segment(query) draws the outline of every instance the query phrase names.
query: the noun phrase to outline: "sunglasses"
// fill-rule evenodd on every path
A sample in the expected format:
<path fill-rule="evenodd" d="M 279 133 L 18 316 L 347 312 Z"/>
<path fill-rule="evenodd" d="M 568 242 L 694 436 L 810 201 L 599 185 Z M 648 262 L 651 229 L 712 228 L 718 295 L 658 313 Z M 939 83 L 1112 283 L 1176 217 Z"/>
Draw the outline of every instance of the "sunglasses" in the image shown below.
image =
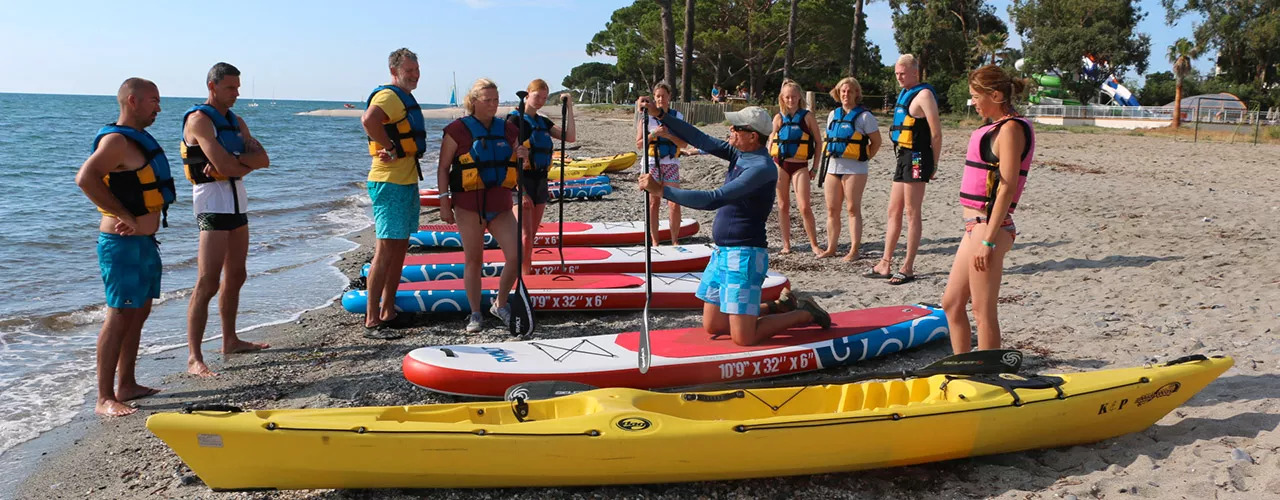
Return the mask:
<path fill-rule="evenodd" d="M 731 130 L 735 132 L 754 132 L 754 130 L 746 126 L 741 126 L 733 125 L 735 126 L 731 126 Z"/>

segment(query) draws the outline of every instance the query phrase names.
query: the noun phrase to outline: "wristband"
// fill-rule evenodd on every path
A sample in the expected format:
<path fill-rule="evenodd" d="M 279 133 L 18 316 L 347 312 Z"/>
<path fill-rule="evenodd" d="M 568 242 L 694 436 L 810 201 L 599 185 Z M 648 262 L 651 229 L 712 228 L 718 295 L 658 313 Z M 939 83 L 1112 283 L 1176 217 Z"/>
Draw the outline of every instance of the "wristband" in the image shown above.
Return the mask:
<path fill-rule="evenodd" d="M 986 246 L 991 248 L 995 248 L 996 246 L 995 244 L 990 242 L 984 239 L 981 243 Z"/>
<path fill-rule="evenodd" d="M 440 193 L 439 192 L 438 198 L 443 199 L 451 199 L 451 192 L 449 191 L 445 191 Z"/>

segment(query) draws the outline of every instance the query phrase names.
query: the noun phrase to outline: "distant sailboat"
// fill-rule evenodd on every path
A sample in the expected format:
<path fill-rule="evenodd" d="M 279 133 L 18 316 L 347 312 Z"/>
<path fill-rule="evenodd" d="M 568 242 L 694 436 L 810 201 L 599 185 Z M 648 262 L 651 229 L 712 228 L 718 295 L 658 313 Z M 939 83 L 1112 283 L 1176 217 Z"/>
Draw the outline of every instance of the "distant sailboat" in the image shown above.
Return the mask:
<path fill-rule="evenodd" d="M 449 102 L 449 107 L 457 107 L 456 92 L 456 71 L 453 75 L 453 85 L 451 86 L 451 90 Z"/>
<path fill-rule="evenodd" d="M 258 107 L 258 103 L 256 103 L 256 77 L 255 77 L 252 84 L 252 92 L 251 96 L 252 102 L 247 105 L 247 107 Z"/>

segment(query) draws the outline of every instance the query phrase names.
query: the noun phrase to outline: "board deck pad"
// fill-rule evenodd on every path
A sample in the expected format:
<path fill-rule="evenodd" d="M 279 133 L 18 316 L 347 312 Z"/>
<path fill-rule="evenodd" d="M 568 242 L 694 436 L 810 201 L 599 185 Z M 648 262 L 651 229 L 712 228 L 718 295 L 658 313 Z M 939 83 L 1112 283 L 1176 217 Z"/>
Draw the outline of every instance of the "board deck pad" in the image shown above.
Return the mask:
<path fill-rule="evenodd" d="M 583 383 L 599 387 L 627 387 L 650 389 L 766 378 L 845 365 L 910 349 L 949 336 L 945 314 L 939 307 L 920 305 L 898 305 L 832 313 L 833 327 L 825 331 L 813 325 L 794 328 L 756 346 L 738 346 L 727 336 L 712 337 L 701 327 L 650 331 L 653 364 L 647 374 L 640 374 L 635 363 L 639 332 L 500 343 L 423 347 L 412 351 L 403 360 L 403 371 L 408 381 L 437 392 L 470 396 L 499 397 L 512 385 L 537 380 L 559 380 Z"/>

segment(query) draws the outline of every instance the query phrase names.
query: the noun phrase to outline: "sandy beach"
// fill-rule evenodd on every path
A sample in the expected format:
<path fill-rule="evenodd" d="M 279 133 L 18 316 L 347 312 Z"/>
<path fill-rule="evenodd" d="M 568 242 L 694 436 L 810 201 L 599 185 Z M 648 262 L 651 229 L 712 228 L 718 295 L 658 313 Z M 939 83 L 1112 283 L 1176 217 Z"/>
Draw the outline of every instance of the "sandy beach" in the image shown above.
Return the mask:
<path fill-rule="evenodd" d="M 179 410 L 186 403 L 225 403 L 247 408 L 319 408 L 455 402 L 412 385 L 400 375 L 401 359 L 413 347 L 509 339 L 490 317 L 485 333 L 465 334 L 463 315 L 418 319 L 401 340 L 383 341 L 362 338 L 361 316 L 348 313 L 336 302 L 293 321 L 252 331 L 245 338 L 272 344 L 269 350 L 223 358 L 217 342 L 206 344 L 206 358 L 221 377 L 201 379 L 179 373 L 185 353 L 172 351 L 141 361 L 171 367 L 172 375 L 140 380 L 165 392 L 137 402 L 138 414 L 108 421 L 85 415 L 75 423 L 77 437 L 48 452 L 14 494 L 19 498 L 509 498 L 1069 498 L 1274 498 L 1280 496 L 1280 244 L 1280 147 L 1178 142 L 1165 138 L 1041 131 L 1034 166 L 1015 218 L 1020 234 L 1006 262 L 1000 313 L 1006 344 L 1029 355 L 1023 372 L 1065 372 L 1157 363 L 1192 353 L 1232 355 L 1237 365 L 1179 409 L 1145 431 L 1086 446 L 1032 451 L 857 473 L 704 483 L 553 489 L 338 492 L 213 493 L 143 424 L 149 414 Z M 940 300 L 963 227 L 957 198 L 964 150 L 971 129 L 947 128 L 938 179 L 929 186 L 924 208 L 924 235 L 913 283 L 897 286 L 859 276 L 881 255 L 893 157 L 887 146 L 873 162 L 864 200 L 863 258 L 852 264 L 835 259 L 814 259 L 797 215 L 793 213 L 794 254 L 781 256 L 777 217 L 770 222 L 771 268 L 787 275 L 795 289 L 812 292 L 829 311 Z M 630 113 L 585 112 L 578 117 L 579 157 L 632 151 L 635 135 Z M 637 168 L 613 175 L 614 193 L 602 200 L 566 204 L 565 220 L 642 220 L 642 197 L 634 188 Z M 538 338 L 568 337 L 639 329 L 640 313 L 541 314 Z M 832 372 L 799 377 L 805 380 L 850 373 L 921 366 L 951 353 L 945 341 L 916 350 Z M 725 161 L 697 155 L 684 161 L 684 186 L 707 190 L 723 183 Z M 372 228 L 350 236 L 361 247 L 343 255 L 337 266 L 352 279 L 372 256 Z M 651 317 L 654 329 L 699 325 L 698 312 L 658 312 Z M 812 187 L 820 241 L 825 242 L 825 203 L 816 182 Z M 709 242 L 713 213 L 684 210 L 704 224 L 694 242 Z M 423 209 L 422 223 L 439 222 L 435 209 Z M 724 137 L 726 126 L 703 126 L 711 136 Z M 844 227 L 840 255 L 848 251 L 849 235 Z M 893 264 L 900 264 L 905 234 Z"/>

